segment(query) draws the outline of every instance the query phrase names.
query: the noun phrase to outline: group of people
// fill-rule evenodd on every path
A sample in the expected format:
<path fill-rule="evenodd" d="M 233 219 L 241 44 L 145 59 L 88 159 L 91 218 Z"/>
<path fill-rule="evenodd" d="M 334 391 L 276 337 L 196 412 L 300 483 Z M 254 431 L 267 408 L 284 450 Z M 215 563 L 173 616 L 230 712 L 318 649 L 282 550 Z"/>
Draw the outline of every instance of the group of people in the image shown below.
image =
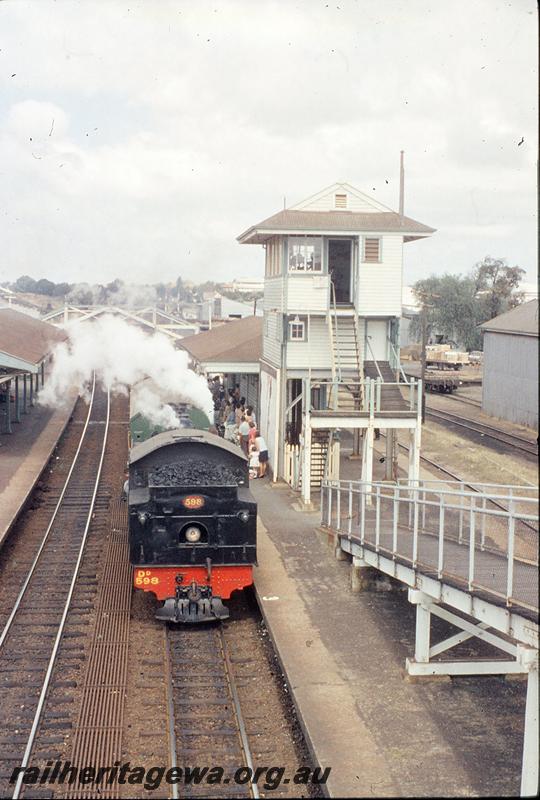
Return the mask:
<path fill-rule="evenodd" d="M 266 443 L 257 426 L 257 421 L 253 407 L 246 404 L 246 399 L 240 395 L 240 387 L 237 383 L 234 388 L 226 390 L 218 375 L 209 382 L 209 387 L 212 394 L 214 406 L 214 424 L 220 434 L 227 440 L 239 445 L 248 459 L 251 478 L 263 478 L 266 473 L 268 462 L 268 451 Z"/>

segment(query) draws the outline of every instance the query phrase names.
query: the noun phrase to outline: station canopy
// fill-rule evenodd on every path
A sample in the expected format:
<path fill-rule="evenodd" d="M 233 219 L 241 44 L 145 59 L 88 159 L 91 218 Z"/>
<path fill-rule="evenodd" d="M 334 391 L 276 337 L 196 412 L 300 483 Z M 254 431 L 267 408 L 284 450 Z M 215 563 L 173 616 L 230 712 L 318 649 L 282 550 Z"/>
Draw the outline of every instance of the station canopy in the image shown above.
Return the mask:
<path fill-rule="evenodd" d="M 0 308 L 0 382 L 4 382 L 22 373 L 37 373 L 41 365 L 51 353 L 55 345 L 67 339 L 67 333 L 51 324 L 10 308 Z"/>

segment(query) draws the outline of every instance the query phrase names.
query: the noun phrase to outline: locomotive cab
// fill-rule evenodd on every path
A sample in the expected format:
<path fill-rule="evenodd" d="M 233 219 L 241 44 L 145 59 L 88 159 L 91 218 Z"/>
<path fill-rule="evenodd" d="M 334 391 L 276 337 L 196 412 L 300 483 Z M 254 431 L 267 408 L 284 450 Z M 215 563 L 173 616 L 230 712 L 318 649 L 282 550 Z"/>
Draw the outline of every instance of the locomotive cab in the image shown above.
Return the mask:
<path fill-rule="evenodd" d="M 256 561 L 256 503 L 249 489 L 248 461 L 238 447 L 209 432 L 195 429 L 178 429 L 158 434 L 132 448 L 130 456 L 128 502 L 129 517 L 130 559 L 134 569 L 134 586 L 153 593 L 165 603 L 156 614 L 158 619 L 176 622 L 197 622 L 227 618 L 230 614 L 223 602 L 233 591 L 252 584 L 252 568 Z"/>

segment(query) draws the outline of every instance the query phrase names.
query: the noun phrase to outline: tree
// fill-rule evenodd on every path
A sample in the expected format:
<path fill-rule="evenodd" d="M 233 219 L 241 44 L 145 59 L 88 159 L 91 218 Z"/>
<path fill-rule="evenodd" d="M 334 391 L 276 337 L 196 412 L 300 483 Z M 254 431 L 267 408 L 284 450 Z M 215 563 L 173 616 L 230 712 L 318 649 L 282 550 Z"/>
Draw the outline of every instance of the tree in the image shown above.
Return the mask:
<path fill-rule="evenodd" d="M 124 282 L 118 278 L 113 281 L 107 284 L 104 288 L 106 294 L 118 293 L 124 286 Z"/>
<path fill-rule="evenodd" d="M 43 278 L 36 282 L 34 292 L 38 294 L 48 295 L 50 296 L 54 294 L 55 284 L 47 279 Z"/>
<path fill-rule="evenodd" d="M 166 300 L 168 290 L 166 285 L 163 283 L 157 283 L 159 284 L 155 284 L 155 288 L 158 299 L 163 302 Z"/>
<path fill-rule="evenodd" d="M 192 298 L 192 292 L 184 286 L 183 280 L 180 275 L 176 281 L 175 286 L 171 293 L 172 295 L 177 297 L 178 302 L 190 302 Z"/>
<path fill-rule="evenodd" d="M 481 344 L 481 336 L 477 328 L 478 322 L 475 284 L 471 277 L 447 274 L 440 276 L 433 275 L 426 279 L 418 281 L 413 287 L 413 292 L 426 312 L 428 341 L 433 334 L 440 335 L 445 339 L 456 343 L 468 350 L 478 349 Z M 413 317 L 411 324 L 411 333 L 421 340 L 421 317 Z"/>
<path fill-rule="evenodd" d="M 65 282 L 60 283 L 56 284 L 52 294 L 55 296 L 64 296 L 68 294 L 72 289 L 72 285 Z"/>
<path fill-rule="evenodd" d="M 13 285 L 13 289 L 16 291 L 26 293 L 30 293 L 35 292 L 36 280 L 27 275 L 23 275 L 18 278 Z"/>
<path fill-rule="evenodd" d="M 523 295 L 518 290 L 524 271 L 518 267 L 508 267 L 504 259 L 494 259 L 488 256 L 481 262 L 477 263 L 469 275 L 464 276 L 447 274 L 440 276 L 432 275 L 428 278 L 418 281 L 413 287 L 413 292 L 425 310 L 428 341 L 431 335 L 436 334 L 470 351 L 482 349 L 483 343 L 479 325 L 523 301 Z M 422 320 L 420 315 L 411 320 L 411 333 L 420 341 Z"/>
<path fill-rule="evenodd" d="M 494 318 L 510 308 L 514 307 L 523 301 L 523 294 L 519 292 L 519 285 L 525 272 L 522 268 L 516 266 L 512 267 L 507 266 L 505 259 L 495 259 L 487 255 L 483 260 L 475 265 L 472 275 L 475 282 L 476 293 L 483 307 L 484 321 Z"/>

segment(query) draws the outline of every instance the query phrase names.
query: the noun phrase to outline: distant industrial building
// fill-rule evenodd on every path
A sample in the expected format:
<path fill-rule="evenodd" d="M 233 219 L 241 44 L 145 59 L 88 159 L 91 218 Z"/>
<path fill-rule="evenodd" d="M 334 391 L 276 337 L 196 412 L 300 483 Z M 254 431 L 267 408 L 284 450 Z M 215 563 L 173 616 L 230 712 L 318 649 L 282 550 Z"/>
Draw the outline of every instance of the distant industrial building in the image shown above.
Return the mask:
<path fill-rule="evenodd" d="M 240 279 L 235 279 L 231 282 L 222 285 L 224 288 L 230 291 L 237 292 L 241 294 L 255 294 L 259 293 L 262 294 L 264 290 L 264 278 L 242 278 Z"/>
<path fill-rule="evenodd" d="M 493 416 L 538 429 L 538 335 L 538 299 L 533 299 L 480 325 L 484 335 L 484 363 L 482 407 L 485 412 Z"/>

